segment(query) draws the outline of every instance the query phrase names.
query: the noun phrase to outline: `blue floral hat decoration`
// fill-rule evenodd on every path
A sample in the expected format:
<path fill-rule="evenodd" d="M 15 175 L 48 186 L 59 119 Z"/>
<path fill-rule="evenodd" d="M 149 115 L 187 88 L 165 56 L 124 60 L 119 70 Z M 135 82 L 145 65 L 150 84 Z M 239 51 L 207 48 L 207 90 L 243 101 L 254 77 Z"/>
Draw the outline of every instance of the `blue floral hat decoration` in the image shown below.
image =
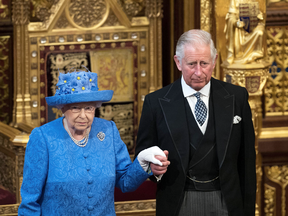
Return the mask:
<path fill-rule="evenodd" d="M 97 101 L 106 102 L 111 100 L 113 95 L 113 90 L 105 90 L 99 91 L 97 81 L 98 80 L 97 73 L 82 71 L 77 72 L 73 72 L 65 74 L 60 73 L 58 82 L 56 86 L 57 86 L 56 92 L 54 96 L 50 96 L 45 98 L 48 105 L 53 106 L 69 104 L 73 103 L 90 102 Z"/>

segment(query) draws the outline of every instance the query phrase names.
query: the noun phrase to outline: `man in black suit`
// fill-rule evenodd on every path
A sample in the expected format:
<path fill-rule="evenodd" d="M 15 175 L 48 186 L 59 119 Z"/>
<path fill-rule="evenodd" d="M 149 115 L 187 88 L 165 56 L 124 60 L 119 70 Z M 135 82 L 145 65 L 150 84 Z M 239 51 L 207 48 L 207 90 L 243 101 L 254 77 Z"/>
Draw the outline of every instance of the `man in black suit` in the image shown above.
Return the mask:
<path fill-rule="evenodd" d="M 245 88 L 240 87 L 211 78 L 217 57 L 217 53 L 210 34 L 201 30 L 190 30 L 182 35 L 178 41 L 174 58 L 176 65 L 182 73 L 182 77 L 166 87 L 147 95 L 145 99 L 139 128 L 135 156 L 143 149 L 156 145 L 162 149 L 169 151 L 169 159 L 171 163 L 164 175 L 156 176 L 165 172 L 165 168 L 151 164 L 151 168 L 157 180 L 156 212 L 157 216 L 239 216 L 255 216 L 256 177 L 255 164 L 255 138 L 250 107 L 248 103 L 248 94 Z"/>

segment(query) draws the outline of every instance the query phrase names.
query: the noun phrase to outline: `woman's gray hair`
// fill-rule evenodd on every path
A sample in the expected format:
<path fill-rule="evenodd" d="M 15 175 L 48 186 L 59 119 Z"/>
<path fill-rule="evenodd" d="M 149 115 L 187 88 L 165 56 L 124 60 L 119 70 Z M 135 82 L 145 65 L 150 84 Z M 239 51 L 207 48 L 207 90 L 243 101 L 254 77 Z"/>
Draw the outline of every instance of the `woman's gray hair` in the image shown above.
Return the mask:
<path fill-rule="evenodd" d="M 182 59 L 184 56 L 184 51 L 185 45 L 191 45 L 194 47 L 199 47 L 205 45 L 209 45 L 210 47 L 211 58 L 212 58 L 214 64 L 216 58 L 217 52 L 212 39 L 211 38 L 211 34 L 205 31 L 198 29 L 192 29 L 194 30 L 190 30 L 182 34 L 179 39 L 176 46 L 176 54 L 177 58 L 181 64 Z"/>

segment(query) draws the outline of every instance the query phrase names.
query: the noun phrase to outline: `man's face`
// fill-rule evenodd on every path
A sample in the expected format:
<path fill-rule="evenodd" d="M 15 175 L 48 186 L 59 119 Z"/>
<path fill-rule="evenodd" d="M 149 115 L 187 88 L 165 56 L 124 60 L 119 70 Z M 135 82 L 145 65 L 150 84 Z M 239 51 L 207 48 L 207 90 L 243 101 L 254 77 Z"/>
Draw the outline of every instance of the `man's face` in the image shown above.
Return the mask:
<path fill-rule="evenodd" d="M 188 85 L 195 90 L 198 91 L 201 89 L 210 81 L 214 67 L 216 62 L 217 56 L 216 57 L 214 62 L 212 58 L 211 59 L 210 47 L 209 45 L 200 47 L 193 47 L 190 45 L 186 45 L 184 49 L 184 56 L 182 59 L 181 64 L 176 55 L 174 56 L 174 60 L 178 68 L 182 73 L 184 79 L 187 85 Z"/>

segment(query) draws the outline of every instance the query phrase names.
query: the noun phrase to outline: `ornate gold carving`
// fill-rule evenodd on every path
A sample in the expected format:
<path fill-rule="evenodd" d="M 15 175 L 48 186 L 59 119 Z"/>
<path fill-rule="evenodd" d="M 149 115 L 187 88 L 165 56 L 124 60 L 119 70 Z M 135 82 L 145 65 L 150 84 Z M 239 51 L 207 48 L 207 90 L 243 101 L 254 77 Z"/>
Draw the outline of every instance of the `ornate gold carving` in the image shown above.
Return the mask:
<path fill-rule="evenodd" d="M 101 26 L 119 26 L 120 24 L 119 20 L 115 14 L 112 10 L 110 10 L 109 15 L 107 19 L 103 25 Z"/>
<path fill-rule="evenodd" d="M 126 13 L 124 11 L 122 6 L 121 8 L 121 4 L 120 4 L 114 0 L 106 0 L 109 4 L 115 15 L 118 19 L 121 24 L 128 28 L 132 27 L 131 26 L 131 23 Z"/>
<path fill-rule="evenodd" d="M 146 0 L 146 16 L 150 18 L 154 18 L 158 17 L 162 18 L 163 17 L 163 13 L 162 6 L 163 0 Z"/>
<path fill-rule="evenodd" d="M 0 0 L 0 10 L 3 12 L 0 12 L 0 17 L 3 18 L 7 18 L 9 15 L 10 14 L 9 11 L 8 5 L 4 5 L 2 1 L 4 0 Z"/>
<path fill-rule="evenodd" d="M 47 30 L 48 28 L 51 24 L 55 17 L 58 13 L 61 8 L 64 4 L 66 0 L 50 0 L 46 1 L 38 0 L 34 0 L 34 1 L 39 3 L 35 10 L 38 10 L 39 10 L 39 17 L 42 19 L 44 19 L 43 22 L 33 22 L 28 24 L 29 31 L 40 31 Z M 51 6 L 51 2 L 55 2 L 52 4 Z M 36 15 L 36 11 L 35 11 L 35 15 Z"/>
<path fill-rule="evenodd" d="M 58 3 L 60 1 L 58 0 L 49 0 L 45 1 L 41 0 L 31 0 L 32 4 L 34 7 L 32 11 L 32 17 L 36 17 L 35 16 L 42 22 L 46 22 L 49 18 L 52 13 L 51 10 L 52 6 Z"/>
<path fill-rule="evenodd" d="M 96 28 L 100 26 L 104 23 L 108 16 L 109 12 L 109 6 L 106 2 L 105 0 L 88 0 L 84 1 L 80 0 L 75 0 L 73 1 L 69 0 L 68 7 L 66 7 L 66 15 L 68 19 L 75 27 L 85 29 L 92 29 Z"/>
<path fill-rule="evenodd" d="M 201 0 L 201 9 L 200 7 L 201 13 L 201 29 L 211 33 L 211 23 L 212 25 L 211 18 L 212 4 L 211 0 Z"/>
<path fill-rule="evenodd" d="M 263 15 L 264 12 L 260 11 L 258 2 L 231 0 L 228 12 L 226 16 L 226 23 L 224 31 L 226 38 L 226 43 L 227 57 L 223 64 L 230 65 L 234 63 L 243 64 L 256 63 L 254 62 L 261 63 L 262 61 L 266 61 L 265 30 L 265 21 Z M 250 19 L 246 19 L 247 16 Z"/>
<path fill-rule="evenodd" d="M 269 60 L 271 66 L 269 70 L 269 75 L 266 86 L 265 91 L 265 107 L 266 115 L 287 115 L 288 109 L 288 91 L 287 84 L 288 74 L 287 76 L 288 68 L 288 55 L 287 51 L 288 29 L 285 27 L 276 27 L 270 28 L 270 26 L 267 30 L 267 41 L 268 49 L 267 47 Z"/>
<path fill-rule="evenodd" d="M 0 85 L 0 111 L 3 109 L 3 112 L 0 112 L 0 116 L 0 117 L 4 123 L 9 123 L 9 118 L 8 113 L 4 111 L 4 108 L 8 108 L 8 104 L 6 102 L 9 97 L 9 90 L 8 86 L 9 78 L 6 73 L 8 68 L 9 68 L 9 60 L 8 55 L 9 51 L 8 47 L 8 43 L 10 39 L 10 36 L 3 36 L 1 37 L 0 38 Z"/>
<path fill-rule="evenodd" d="M 274 182 L 280 185 L 282 189 L 281 206 L 282 211 L 282 215 L 286 215 L 286 191 L 288 183 L 288 166 L 286 165 L 282 166 L 267 166 L 264 168 L 266 176 L 273 182 Z"/>
<path fill-rule="evenodd" d="M 287 0 L 267 0 L 267 6 L 272 3 L 286 2 L 288 2 Z"/>
<path fill-rule="evenodd" d="M 25 25 L 29 24 L 30 12 L 30 1 L 28 0 L 19 1 L 21 0 L 16 0 L 13 2 L 12 9 L 12 22 L 16 25 Z"/>
<path fill-rule="evenodd" d="M 236 65 L 235 69 L 231 68 L 223 68 L 224 72 L 224 81 L 229 82 L 233 84 L 242 86 L 243 87 L 248 87 L 248 89 L 249 93 L 262 94 L 262 90 L 265 85 L 268 75 L 268 66 L 270 65 L 263 65 L 263 68 L 248 68 L 241 68 L 241 65 L 237 65 L 239 66 L 238 70 Z M 258 84 L 256 81 L 256 85 L 254 84 L 256 79 L 260 79 L 259 80 Z M 258 86 L 257 90 L 255 91 L 256 86 Z M 252 78 L 256 78 L 252 80 L 249 79 Z"/>
<path fill-rule="evenodd" d="M 111 47 L 114 48 L 116 47 L 116 43 L 111 43 Z"/>
<path fill-rule="evenodd" d="M 55 115 L 55 119 L 56 119 L 62 116 L 62 112 L 61 109 L 58 109 L 53 107 L 52 110 Z"/>
<path fill-rule="evenodd" d="M 69 26 L 69 22 L 66 17 L 65 13 L 63 13 L 60 17 L 55 25 L 55 29 L 64 29 Z"/>
<path fill-rule="evenodd" d="M 134 140 L 133 115 L 133 103 L 129 103 L 129 104 L 106 105 L 100 107 L 99 109 L 100 113 L 100 117 L 105 119 L 108 120 L 113 120 L 115 123 L 119 131 L 121 138 L 126 145 L 128 149 L 128 150 L 132 150 L 134 147 Z"/>
<path fill-rule="evenodd" d="M 0 215 L 18 215 L 18 210 L 19 204 L 14 204 L 16 205 L 1 205 L 0 208 Z"/>
<path fill-rule="evenodd" d="M 275 188 L 270 186 L 267 184 L 265 184 L 264 187 L 265 194 L 264 195 L 264 202 L 265 204 L 264 208 L 265 216 L 271 216 L 276 215 L 276 190 Z"/>
<path fill-rule="evenodd" d="M 6 188 L 11 192 L 15 194 L 16 192 L 16 180 L 15 169 L 16 167 L 15 160 L 13 160 L 13 158 L 8 156 L 1 152 L 0 153 L 0 161 L 1 159 L 0 168 L 0 185 L 2 185 Z"/>
<path fill-rule="evenodd" d="M 144 9 L 146 4 L 145 0 L 124 0 L 122 7 L 127 15 L 127 16 L 131 18 L 132 17 L 137 16 L 139 13 L 140 12 Z"/>
<path fill-rule="evenodd" d="M 155 211 L 156 209 L 156 204 L 155 200 L 146 200 L 148 201 L 143 201 L 119 202 L 115 202 L 115 209 L 116 213 L 126 212 L 127 213 L 135 211 L 144 210 L 148 211 L 146 210 Z"/>

